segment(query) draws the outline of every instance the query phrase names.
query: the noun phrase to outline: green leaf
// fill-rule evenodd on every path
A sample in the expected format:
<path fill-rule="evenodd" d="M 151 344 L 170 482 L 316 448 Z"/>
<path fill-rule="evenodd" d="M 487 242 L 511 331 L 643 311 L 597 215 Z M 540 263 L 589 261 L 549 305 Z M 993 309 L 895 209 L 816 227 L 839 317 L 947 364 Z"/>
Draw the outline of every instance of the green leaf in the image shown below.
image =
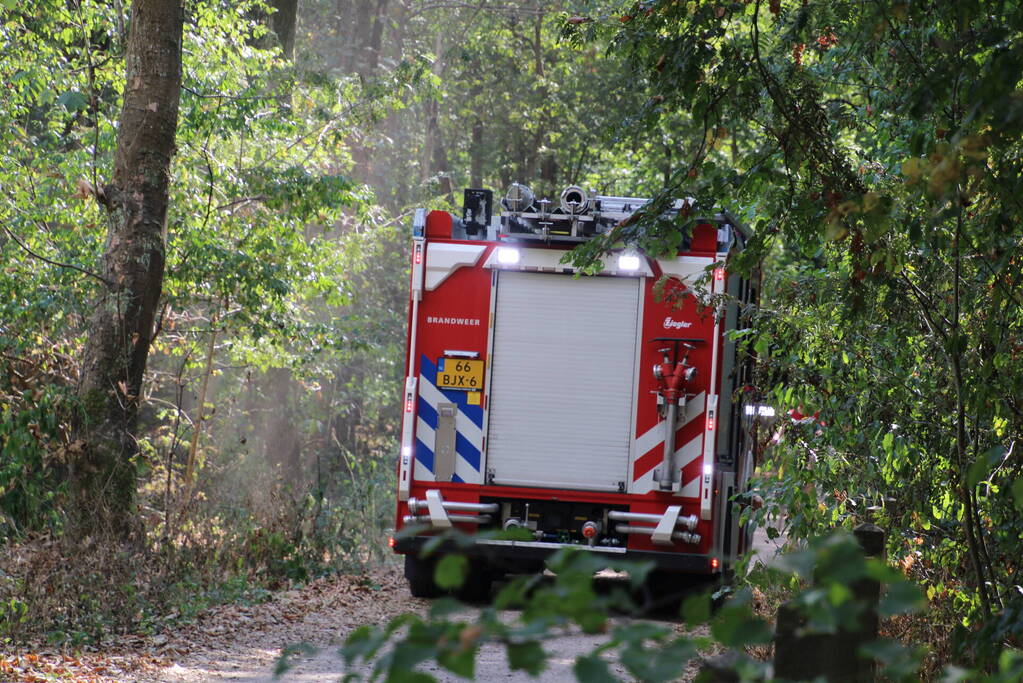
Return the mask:
<path fill-rule="evenodd" d="M 880 615 L 885 617 L 917 611 L 923 608 L 926 603 L 923 593 L 916 585 L 905 580 L 888 586 L 887 590 L 880 602 L 878 610 Z"/>
<path fill-rule="evenodd" d="M 918 649 L 905 647 L 897 642 L 889 639 L 881 639 L 861 646 L 859 655 L 875 658 L 882 666 L 882 672 L 886 678 L 898 680 L 914 676 L 918 670 L 921 662 L 921 653 Z"/>
<path fill-rule="evenodd" d="M 710 619 L 711 615 L 711 600 L 709 594 L 704 593 L 687 597 L 684 601 L 682 607 L 682 614 L 686 623 L 691 626 L 695 626 L 704 623 Z"/>
<path fill-rule="evenodd" d="M 438 586 L 446 590 L 452 590 L 460 587 L 464 582 L 468 574 L 469 566 L 467 558 L 461 555 L 445 555 L 437 564 L 435 571 L 435 580 Z"/>
<path fill-rule="evenodd" d="M 979 455 L 975 462 L 971 466 L 967 475 L 967 484 L 971 489 L 975 487 L 982 481 L 986 479 L 988 475 L 997 464 L 1004 457 L 1005 449 L 1000 446 L 988 450 L 986 453 Z"/>
<path fill-rule="evenodd" d="M 616 627 L 614 633 L 614 639 L 626 643 L 641 643 L 646 640 L 662 640 L 666 637 L 671 634 L 671 630 L 661 625 L 643 621 L 635 621 Z"/>
<path fill-rule="evenodd" d="M 1014 482 L 1012 486 L 1012 492 L 1014 497 L 1016 509 L 1023 510 L 1023 476 Z"/>
<path fill-rule="evenodd" d="M 467 647 L 458 647 L 454 649 L 443 652 L 438 656 L 438 663 L 445 668 L 458 675 L 470 680 L 474 678 L 477 645 L 475 643 L 471 646 Z"/>
<path fill-rule="evenodd" d="M 1016 649 L 1005 648 L 999 657 L 999 672 L 1002 680 L 1009 681 L 1018 681 L 1023 675 L 1023 651 Z"/>
<path fill-rule="evenodd" d="M 535 586 L 535 579 L 531 576 L 519 575 L 511 579 L 498 593 L 494 598 L 493 604 L 496 609 L 509 609 L 520 607 L 525 604 L 529 591 Z"/>
<path fill-rule="evenodd" d="M 603 659 L 595 655 L 588 655 L 577 658 L 573 668 L 577 680 L 583 683 L 619 683 L 619 679 L 611 673 L 609 666 Z"/>
<path fill-rule="evenodd" d="M 57 99 L 57 104 L 63 106 L 68 111 L 73 113 L 82 110 L 88 105 L 89 101 L 87 96 L 80 92 L 72 90 L 62 93 Z"/>
<path fill-rule="evenodd" d="M 340 652 L 347 665 L 351 665 L 359 659 L 365 657 L 370 658 L 379 646 L 380 640 L 374 628 L 369 626 L 361 626 L 350 634 L 341 648 Z"/>
<path fill-rule="evenodd" d="M 983 480 L 990 470 L 988 466 L 985 458 L 981 455 L 970 467 L 967 474 L 967 486 L 971 489 L 975 488 L 979 482 Z"/>
<path fill-rule="evenodd" d="M 430 608 L 429 613 L 431 619 L 439 620 L 452 614 L 465 611 L 468 607 L 456 599 L 451 597 L 440 597 L 432 601 Z"/>
<path fill-rule="evenodd" d="M 800 550 L 793 552 L 787 553 L 778 558 L 777 561 L 779 567 L 796 573 L 803 577 L 808 577 L 812 574 L 816 561 L 816 557 L 814 552 L 810 550 Z"/>
<path fill-rule="evenodd" d="M 424 644 L 407 640 L 400 640 L 394 644 L 394 649 L 389 654 L 387 665 L 387 681 L 401 681 L 434 680 L 430 677 L 425 679 L 405 678 L 400 676 L 415 674 L 414 668 L 421 663 L 436 657 L 438 653 L 435 644 Z"/>
<path fill-rule="evenodd" d="M 763 620 L 753 615 L 751 611 L 745 607 L 735 608 L 722 608 L 717 620 L 711 626 L 712 635 L 722 644 L 728 647 L 740 648 L 745 646 L 770 642 L 772 635 L 771 627 Z"/>
<path fill-rule="evenodd" d="M 654 683 L 658 683 L 675 680 L 682 674 L 686 664 L 697 652 L 695 645 L 686 638 L 678 638 L 663 646 L 647 649 L 636 643 L 624 648 L 620 656 L 620 661 L 637 679 Z"/>
<path fill-rule="evenodd" d="M 758 356 L 765 357 L 768 353 L 770 341 L 766 336 L 760 336 L 754 344 L 754 350 Z"/>
<path fill-rule="evenodd" d="M 507 642 L 507 654 L 510 670 L 524 670 L 532 676 L 538 675 L 546 666 L 546 653 L 537 641 L 526 641 L 521 643 Z"/>
<path fill-rule="evenodd" d="M 385 683 L 436 683 L 436 679 L 432 676 L 423 672 L 412 670 L 394 669 L 396 670 L 389 671 L 385 679 Z"/>
<path fill-rule="evenodd" d="M 905 580 L 904 575 L 899 571 L 880 558 L 869 558 L 866 563 L 866 575 L 871 578 L 883 583 L 897 583 Z"/>
<path fill-rule="evenodd" d="M 853 597 L 852 591 L 846 583 L 834 582 L 829 586 L 828 597 L 832 605 L 841 605 Z"/>

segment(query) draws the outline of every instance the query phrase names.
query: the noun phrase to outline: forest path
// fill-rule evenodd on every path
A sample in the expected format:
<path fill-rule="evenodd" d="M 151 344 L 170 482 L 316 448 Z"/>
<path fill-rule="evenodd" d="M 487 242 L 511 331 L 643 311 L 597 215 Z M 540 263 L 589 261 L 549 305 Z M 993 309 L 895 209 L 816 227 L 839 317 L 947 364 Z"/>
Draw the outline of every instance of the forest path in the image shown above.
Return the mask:
<path fill-rule="evenodd" d="M 308 683 L 340 680 L 346 672 L 338 647 L 352 630 L 363 624 L 381 624 L 403 612 L 426 613 L 430 602 L 410 597 L 399 566 L 375 570 L 364 577 L 338 576 L 318 581 L 303 589 L 278 593 L 267 603 L 251 606 L 224 606 L 213 609 L 195 623 L 158 640 L 165 668 L 151 669 L 140 677 L 137 672 L 132 680 L 174 683 L 226 682 L 237 683 Z M 575 680 L 572 670 L 576 657 L 591 651 L 608 638 L 605 634 L 587 635 L 575 630 L 544 641 L 543 645 L 549 656 L 546 670 L 536 679 L 521 671 L 510 671 L 503 645 L 485 643 L 477 654 L 476 681 L 492 681 L 552 683 Z M 293 657 L 289 671 L 275 679 L 272 672 L 283 649 L 302 643 L 312 646 L 313 651 Z M 465 681 L 430 662 L 419 668 L 443 682 Z M 630 680 L 623 666 L 611 661 L 611 670 L 625 680 Z M 683 633 L 683 625 L 661 619 L 660 623 Z M 513 621 L 519 612 L 507 611 L 501 617 Z M 477 611 L 469 607 L 464 617 L 471 620 Z M 614 622 L 628 622 L 628 617 L 617 616 Z M 695 673 L 695 668 L 684 677 L 688 681 Z M 357 671 L 368 674 L 367 667 Z"/>
<path fill-rule="evenodd" d="M 165 666 L 134 674 L 131 680 L 174 683 L 227 682 L 236 683 L 308 683 L 339 680 L 347 673 L 338 649 L 349 633 L 362 624 L 378 625 L 403 612 L 426 614 L 430 602 L 410 597 L 400 567 L 392 565 L 376 569 L 363 576 L 341 575 L 318 580 L 302 589 L 277 593 L 266 603 L 248 606 L 226 605 L 210 610 L 195 623 L 155 639 Z M 476 680 L 491 681 L 552 683 L 575 680 L 572 668 L 577 656 L 590 652 L 606 639 L 607 635 L 586 635 L 577 630 L 543 641 L 548 655 L 547 668 L 538 679 L 509 669 L 503 645 L 483 644 L 477 655 Z M 314 651 L 296 654 L 287 673 L 274 679 L 273 670 L 284 647 L 309 644 Z M 754 545 L 760 561 L 770 562 L 782 540 L 769 541 L 763 529 L 756 532 Z M 419 668 L 445 683 L 464 680 L 429 662 Z M 655 621 L 682 633 L 686 628 L 675 619 Z M 610 669 L 623 680 L 631 680 L 622 666 L 612 660 Z M 696 672 L 692 664 L 681 680 L 691 680 Z M 517 611 L 504 612 L 503 618 L 516 619 Z M 616 615 L 614 622 L 626 622 L 630 618 Z M 465 618 L 472 619 L 475 612 L 470 608 Z"/>
<path fill-rule="evenodd" d="M 393 617 L 405 612 L 425 613 L 429 602 L 409 597 L 400 567 L 391 565 L 372 570 L 364 575 L 337 575 L 314 581 L 304 588 L 274 593 L 266 603 L 250 606 L 226 605 L 214 608 L 200 617 L 195 623 L 157 637 L 166 668 L 151 670 L 140 681 L 165 681 L 170 683 L 339 680 L 344 673 L 343 662 L 338 653 L 341 643 L 356 628 L 365 624 L 383 624 Z M 296 656 L 294 670 L 277 679 L 273 678 L 274 669 L 283 649 L 302 644 L 312 646 L 316 653 Z"/>

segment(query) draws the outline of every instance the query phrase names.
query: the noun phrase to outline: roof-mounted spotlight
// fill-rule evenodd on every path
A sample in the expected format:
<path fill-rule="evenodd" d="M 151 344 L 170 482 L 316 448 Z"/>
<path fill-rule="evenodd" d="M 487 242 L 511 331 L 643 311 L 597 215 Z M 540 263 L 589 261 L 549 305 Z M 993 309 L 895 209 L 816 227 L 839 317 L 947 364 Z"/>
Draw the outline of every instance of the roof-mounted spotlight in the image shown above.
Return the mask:
<path fill-rule="evenodd" d="M 535 198 L 533 193 L 529 187 L 516 182 L 511 185 L 502 201 L 503 206 L 508 210 L 512 212 L 524 212 L 531 209 Z"/>

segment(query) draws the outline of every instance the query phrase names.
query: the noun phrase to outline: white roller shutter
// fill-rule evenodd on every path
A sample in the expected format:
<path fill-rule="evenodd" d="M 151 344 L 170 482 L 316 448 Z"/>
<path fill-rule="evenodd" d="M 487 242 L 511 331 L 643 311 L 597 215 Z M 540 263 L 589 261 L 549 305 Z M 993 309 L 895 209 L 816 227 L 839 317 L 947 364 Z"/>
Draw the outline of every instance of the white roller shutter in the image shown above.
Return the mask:
<path fill-rule="evenodd" d="M 639 278 L 599 277 L 574 278 L 568 275 L 504 271 L 498 275 L 487 445 L 487 467 L 494 484 L 618 491 L 620 482 L 627 482 L 635 384 L 634 371 L 640 288 Z"/>

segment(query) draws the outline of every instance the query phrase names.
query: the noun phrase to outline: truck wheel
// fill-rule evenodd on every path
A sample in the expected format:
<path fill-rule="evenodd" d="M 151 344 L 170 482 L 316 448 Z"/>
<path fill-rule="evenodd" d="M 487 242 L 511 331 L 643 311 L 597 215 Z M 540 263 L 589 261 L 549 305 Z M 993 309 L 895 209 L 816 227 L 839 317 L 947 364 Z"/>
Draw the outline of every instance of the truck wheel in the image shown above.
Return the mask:
<path fill-rule="evenodd" d="M 436 563 L 436 558 L 430 558 L 424 559 L 413 553 L 405 554 L 404 572 L 412 596 L 418 598 L 433 598 L 439 596 L 441 592 L 434 579 L 434 571 Z"/>
<path fill-rule="evenodd" d="M 697 575 L 667 570 L 652 570 L 648 575 L 637 600 L 642 613 L 656 615 L 672 615 L 677 616 L 682 605 L 687 598 L 702 593 L 713 593 L 721 586 L 721 577 L 716 575 L 712 576 Z M 719 601 L 712 601 L 712 610 L 720 606 Z"/>
<path fill-rule="evenodd" d="M 487 563 L 480 560 L 470 560 L 468 573 L 462 586 L 456 591 L 456 595 L 461 601 L 469 603 L 484 603 L 490 600 L 494 575 Z"/>
<path fill-rule="evenodd" d="M 681 604 L 681 597 L 689 580 L 689 576 L 679 573 L 662 570 L 651 570 L 647 576 L 637 597 L 641 613 L 646 614 L 661 614 L 676 613 Z"/>

